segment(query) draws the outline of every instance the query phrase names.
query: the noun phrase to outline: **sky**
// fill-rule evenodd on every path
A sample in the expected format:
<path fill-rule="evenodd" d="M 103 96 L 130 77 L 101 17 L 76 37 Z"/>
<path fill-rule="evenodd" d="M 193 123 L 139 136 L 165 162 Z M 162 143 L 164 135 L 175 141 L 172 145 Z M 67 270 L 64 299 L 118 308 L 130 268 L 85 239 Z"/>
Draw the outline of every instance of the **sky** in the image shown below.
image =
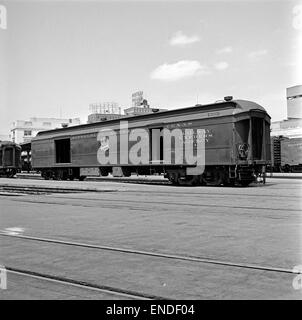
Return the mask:
<path fill-rule="evenodd" d="M 169 1 L 26 1 L 0 1 L 0 12 L 5 6 L 7 21 L 6 29 L 2 28 L 0 14 L 0 134 L 8 134 L 13 120 L 26 120 L 32 117 L 57 117 L 71 118 L 80 117 L 84 124 L 87 120 L 90 103 L 110 101 L 116 101 L 122 108 L 131 107 L 131 93 L 142 90 L 152 107 L 172 109 L 213 102 L 231 94 L 235 99 L 252 100 L 264 106 L 274 121 L 286 119 L 286 87 L 302 84 L 302 68 L 298 53 L 302 56 L 301 24 L 302 18 L 302 1 Z"/>

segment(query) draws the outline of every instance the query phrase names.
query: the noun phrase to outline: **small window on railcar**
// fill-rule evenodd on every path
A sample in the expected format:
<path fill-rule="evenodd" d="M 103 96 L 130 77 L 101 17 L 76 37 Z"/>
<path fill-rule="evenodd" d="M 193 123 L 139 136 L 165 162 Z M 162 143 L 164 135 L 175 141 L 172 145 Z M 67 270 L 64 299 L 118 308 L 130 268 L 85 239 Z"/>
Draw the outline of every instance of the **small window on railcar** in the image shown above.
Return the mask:
<path fill-rule="evenodd" d="M 56 163 L 69 163 L 71 162 L 70 151 L 70 139 L 61 139 L 59 140 L 55 140 L 55 148 L 56 154 L 55 152 L 56 158 Z"/>
<path fill-rule="evenodd" d="M 236 131 L 238 134 L 241 140 L 240 143 L 248 143 L 249 132 L 250 126 L 249 119 L 245 119 L 247 120 L 243 120 L 236 122 L 235 127 L 236 125 Z"/>

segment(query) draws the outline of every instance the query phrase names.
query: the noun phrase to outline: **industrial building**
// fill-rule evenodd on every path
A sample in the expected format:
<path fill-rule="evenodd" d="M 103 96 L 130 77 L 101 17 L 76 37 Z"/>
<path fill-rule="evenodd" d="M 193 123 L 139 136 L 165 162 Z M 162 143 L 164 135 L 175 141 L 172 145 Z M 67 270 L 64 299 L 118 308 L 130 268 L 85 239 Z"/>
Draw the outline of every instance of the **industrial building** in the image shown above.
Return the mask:
<path fill-rule="evenodd" d="M 18 143 L 23 143 L 30 142 L 33 137 L 35 137 L 38 132 L 48 130 L 60 128 L 69 126 L 80 125 L 80 118 L 67 119 L 49 118 L 41 118 L 33 117 L 28 120 L 17 120 L 12 123 L 11 133 L 10 138 L 13 142 Z"/>
<path fill-rule="evenodd" d="M 102 121 L 111 120 L 117 119 L 122 117 L 121 113 L 121 109 L 116 102 L 104 102 L 100 103 L 93 103 L 89 105 L 89 109 L 90 113 L 88 116 L 88 120 L 87 123 L 93 123 Z"/>
<path fill-rule="evenodd" d="M 151 108 L 148 102 L 144 97 L 143 91 L 138 91 L 132 94 L 132 107 L 125 109 L 124 112 L 126 116 L 134 116 L 148 114 L 161 111 L 165 111 L 168 109 Z"/>
<path fill-rule="evenodd" d="M 302 138 L 302 85 L 295 85 L 297 86 L 290 87 L 286 89 L 287 107 L 287 118 L 286 120 L 271 122 L 271 136 L 283 136 L 289 138 Z"/>
<path fill-rule="evenodd" d="M 124 109 L 124 114 L 121 113 L 121 107 L 115 102 L 111 102 L 93 103 L 89 105 L 90 114 L 88 115 L 88 119 L 87 123 L 93 123 L 102 121 L 111 120 L 132 116 L 136 116 L 141 115 L 148 114 L 161 111 L 165 111 L 168 109 L 151 108 L 146 98 L 145 100 L 143 96 L 143 91 L 139 91 L 132 94 L 132 106 L 128 108 Z"/>
<path fill-rule="evenodd" d="M 287 87 L 286 93 L 287 91 L 287 115 L 288 119 L 302 119 L 302 85 L 299 85 L 288 88 Z"/>

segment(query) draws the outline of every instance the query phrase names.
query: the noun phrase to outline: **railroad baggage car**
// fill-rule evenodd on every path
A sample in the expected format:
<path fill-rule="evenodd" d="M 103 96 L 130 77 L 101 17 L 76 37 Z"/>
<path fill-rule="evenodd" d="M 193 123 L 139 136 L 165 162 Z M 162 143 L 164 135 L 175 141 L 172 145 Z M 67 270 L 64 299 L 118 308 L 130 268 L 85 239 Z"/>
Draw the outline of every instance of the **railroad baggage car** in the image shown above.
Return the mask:
<path fill-rule="evenodd" d="M 18 172 L 21 170 L 21 147 L 17 144 L 14 143 L 10 141 L 0 141 L 0 176 L 12 177 Z"/>
<path fill-rule="evenodd" d="M 82 180 L 88 175 L 107 175 L 111 173 L 115 176 L 128 176 L 134 172 L 138 174 L 163 173 L 172 183 L 188 185 L 198 184 L 219 185 L 232 185 L 236 183 L 246 186 L 257 178 L 265 178 L 265 166 L 270 163 L 270 117 L 263 107 L 253 102 L 244 100 L 233 100 L 229 98 L 221 102 L 142 115 L 40 132 L 32 141 L 32 166 L 34 170 L 40 170 L 44 179 L 78 179 Z M 176 147 L 179 137 L 171 140 L 170 149 L 172 161 L 167 162 L 163 155 L 167 153 L 165 141 L 163 141 L 163 132 L 171 131 L 175 129 L 185 130 L 191 128 L 193 149 L 195 156 L 201 143 L 204 143 L 204 164 L 203 171 L 199 170 L 200 166 L 192 165 L 183 157 L 182 163 L 176 161 Z M 139 129 L 149 132 L 149 140 L 144 144 L 149 153 L 148 163 L 136 163 L 129 161 L 121 161 L 133 151 L 133 147 L 138 141 L 131 139 L 131 132 Z M 116 159 L 116 163 L 101 163 L 99 155 L 108 152 Z M 109 145 L 110 135 L 117 134 L 116 143 L 118 147 L 114 149 Z M 106 139 L 100 138 L 99 133 L 105 131 L 111 132 Z M 121 129 L 121 122 L 127 122 L 128 130 Z M 187 143 L 186 137 L 181 143 Z M 199 136 L 200 128 L 203 136 Z"/>

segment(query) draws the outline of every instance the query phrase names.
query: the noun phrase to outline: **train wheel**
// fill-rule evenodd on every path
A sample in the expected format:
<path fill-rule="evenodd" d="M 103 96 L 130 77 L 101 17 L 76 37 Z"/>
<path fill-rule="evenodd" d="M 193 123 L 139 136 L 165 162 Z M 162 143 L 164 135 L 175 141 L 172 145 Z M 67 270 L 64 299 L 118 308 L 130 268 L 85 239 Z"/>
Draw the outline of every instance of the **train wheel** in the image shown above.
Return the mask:
<path fill-rule="evenodd" d="M 67 180 L 68 179 L 68 175 L 67 171 L 63 171 L 61 174 L 61 179 L 63 180 Z"/>
<path fill-rule="evenodd" d="M 254 182 L 251 180 L 243 180 L 245 181 L 240 181 L 239 184 L 243 187 L 247 187 L 250 183 Z"/>
<path fill-rule="evenodd" d="M 127 168 L 123 168 L 122 170 L 124 178 L 125 177 L 130 177 L 131 175 L 131 170 L 130 170 Z"/>
<path fill-rule="evenodd" d="M 104 168 L 100 168 L 100 172 L 101 176 L 108 176 L 109 172 L 108 173 L 108 169 Z"/>
<path fill-rule="evenodd" d="M 168 173 L 168 177 L 169 181 L 173 184 L 171 185 L 178 185 L 178 180 L 177 182 L 178 178 L 178 174 L 174 173 Z"/>
<path fill-rule="evenodd" d="M 14 177 L 15 173 L 16 175 L 16 170 L 13 169 L 8 171 L 7 172 L 6 174 L 7 178 L 11 178 Z"/>
<path fill-rule="evenodd" d="M 210 172 L 210 176 L 206 174 L 203 175 L 202 178 L 203 183 L 210 186 L 220 186 L 223 182 L 223 180 L 224 176 L 222 171 L 218 170 L 216 171 L 214 171 Z"/>
<path fill-rule="evenodd" d="M 43 171 L 42 170 L 41 175 L 45 180 L 49 180 L 51 177 L 51 172 L 49 171 Z"/>
<path fill-rule="evenodd" d="M 187 186 L 191 186 L 199 184 L 200 180 L 200 176 L 196 175 L 190 175 L 183 177 L 179 177 L 177 180 L 178 184 L 180 185 Z"/>
<path fill-rule="evenodd" d="M 230 187 L 234 187 L 235 185 L 235 179 L 230 179 L 226 180 L 223 184 L 225 185 L 223 186 Z"/>

